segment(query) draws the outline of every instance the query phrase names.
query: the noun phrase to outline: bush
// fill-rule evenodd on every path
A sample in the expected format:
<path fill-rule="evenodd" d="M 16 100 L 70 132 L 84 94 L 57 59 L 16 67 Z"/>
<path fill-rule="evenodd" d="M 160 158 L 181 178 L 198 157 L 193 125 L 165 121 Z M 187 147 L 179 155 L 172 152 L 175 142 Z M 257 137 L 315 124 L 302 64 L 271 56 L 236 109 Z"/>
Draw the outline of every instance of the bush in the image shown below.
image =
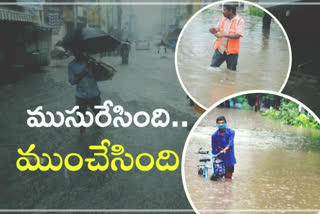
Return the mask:
<path fill-rule="evenodd" d="M 272 107 L 264 113 L 261 114 L 261 115 L 271 119 L 278 120 L 279 120 L 283 123 L 288 125 L 292 125 L 302 127 L 307 127 L 316 129 L 320 129 L 320 125 L 319 124 L 312 116 L 313 115 L 307 115 L 299 112 L 299 105 L 291 101 L 289 101 L 283 98 L 282 100 L 281 98 L 281 102 L 279 110 L 273 109 Z"/>
<path fill-rule="evenodd" d="M 247 96 L 238 96 L 234 98 L 235 102 L 238 102 L 242 104 L 247 103 L 248 103 L 248 101 L 246 97 Z"/>
<path fill-rule="evenodd" d="M 310 123 L 309 125 L 309 120 L 307 116 L 308 115 L 302 114 L 301 113 L 298 117 L 297 116 L 293 122 L 294 125 L 297 126 L 308 127 L 312 124 Z"/>
<path fill-rule="evenodd" d="M 252 107 L 247 103 L 242 103 L 240 107 L 241 110 L 252 110 Z"/>
<path fill-rule="evenodd" d="M 253 16 L 263 17 L 264 15 L 264 11 L 256 7 L 252 6 L 250 6 L 249 9 L 249 14 Z"/>
<path fill-rule="evenodd" d="M 278 111 L 272 107 L 270 107 L 269 110 L 268 110 L 264 113 L 261 114 L 261 115 L 266 117 L 270 119 L 275 119 L 273 120 L 279 119 L 279 111 Z"/>

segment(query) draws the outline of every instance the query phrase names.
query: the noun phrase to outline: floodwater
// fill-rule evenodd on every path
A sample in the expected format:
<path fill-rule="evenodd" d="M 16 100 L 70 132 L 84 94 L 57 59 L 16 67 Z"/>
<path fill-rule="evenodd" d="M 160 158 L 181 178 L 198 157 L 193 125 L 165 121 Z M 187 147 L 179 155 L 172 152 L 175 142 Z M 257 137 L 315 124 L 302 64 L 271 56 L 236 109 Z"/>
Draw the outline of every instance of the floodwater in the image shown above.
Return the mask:
<path fill-rule="evenodd" d="M 238 9 L 238 14 L 245 19 L 245 32 L 244 36 L 241 40 L 241 48 L 239 56 L 237 72 L 227 70 L 225 62 L 220 68 L 208 69 L 214 52 L 213 47 L 216 37 L 207 31 L 210 27 L 215 27 L 222 15 L 220 8 L 213 7 L 199 14 L 192 20 L 183 33 L 178 47 L 177 58 L 178 71 L 183 84 L 192 97 L 205 107 L 209 107 L 222 98 L 237 92 L 248 90 L 266 90 L 279 91 L 286 80 L 289 66 L 289 50 L 287 42 L 281 29 L 277 23 L 272 20 L 270 30 L 268 31 L 262 29 L 262 17 L 248 15 L 248 8 Z"/>
<path fill-rule="evenodd" d="M 184 168 L 187 191 L 193 203 L 198 210 L 227 209 L 320 209 L 320 170 L 319 166 L 320 160 L 320 153 L 310 151 L 307 147 L 311 140 L 310 136 L 314 139 L 320 139 L 320 131 L 309 129 L 283 125 L 278 121 L 267 119 L 252 111 L 230 109 L 216 108 L 206 116 L 192 134 L 185 156 Z M 214 182 L 209 179 L 205 179 L 197 174 L 197 165 L 199 165 L 199 159 L 205 157 L 205 155 L 196 154 L 200 147 L 206 150 L 211 150 L 211 134 L 216 130 L 215 126 L 215 117 L 225 114 L 229 127 L 235 130 L 235 152 L 237 163 L 235 167 L 235 172 L 232 181 L 223 182 L 219 181 Z"/>

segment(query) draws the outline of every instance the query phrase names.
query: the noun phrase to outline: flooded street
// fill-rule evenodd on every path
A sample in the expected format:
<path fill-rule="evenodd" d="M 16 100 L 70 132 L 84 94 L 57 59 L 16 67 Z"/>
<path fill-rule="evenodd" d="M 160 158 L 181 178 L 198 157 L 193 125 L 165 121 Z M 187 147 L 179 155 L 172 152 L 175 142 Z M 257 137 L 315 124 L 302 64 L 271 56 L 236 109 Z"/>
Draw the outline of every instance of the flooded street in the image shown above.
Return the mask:
<path fill-rule="evenodd" d="M 186 185 L 191 199 L 198 210 L 209 209 L 320 209 L 320 193 L 320 170 L 319 166 L 320 160 L 320 152 L 310 152 L 309 145 L 320 139 L 320 131 L 283 125 L 278 121 L 267 119 L 254 112 L 241 110 L 217 108 L 210 112 L 194 131 L 188 145 L 185 156 L 184 168 Z M 229 127 L 235 130 L 235 153 L 237 162 L 233 179 L 224 183 L 220 181 L 214 182 L 209 179 L 205 179 L 197 174 L 197 166 L 200 158 L 207 157 L 196 153 L 201 146 L 205 150 L 211 150 L 211 135 L 216 131 L 215 122 L 215 117 L 223 115 L 226 117 Z"/>
<path fill-rule="evenodd" d="M 213 47 L 216 37 L 207 31 L 210 27 L 215 27 L 222 15 L 221 10 L 217 7 L 204 11 L 196 16 L 187 27 L 182 35 L 179 45 L 177 59 L 179 74 L 184 85 L 193 98 L 206 107 L 209 107 L 220 99 L 224 97 L 240 91 L 260 89 L 278 91 L 280 90 L 286 78 L 289 66 L 289 55 L 288 44 L 282 31 L 276 22 L 272 20 L 270 31 L 263 31 L 262 24 L 262 17 L 250 16 L 246 5 L 244 9 L 238 8 L 237 13 L 245 19 L 245 33 L 243 38 L 241 38 L 241 44 L 237 72 L 230 71 L 226 69 L 226 65 L 224 62 L 220 68 L 208 69 L 214 52 Z"/>
<path fill-rule="evenodd" d="M 99 128 L 95 125 L 87 128 L 84 134 L 80 134 L 77 128 L 68 128 L 64 126 L 57 128 L 29 128 L 26 122 L 28 117 L 27 109 L 34 109 L 41 104 L 44 111 L 62 111 L 70 109 L 75 105 L 75 87 L 68 84 L 67 65 L 74 57 L 68 59 L 52 62 L 51 66 L 45 68 L 39 73 L 29 73 L 25 75 L 23 80 L 10 84 L 1 86 L 0 98 L 7 102 L 2 102 L 0 106 L 2 119 L 0 125 L 2 132 L 0 139 L 1 170 L 0 179 L 1 196 L 0 207 L 5 208 L 26 209 L 30 208 L 39 209 L 47 208 L 128 209 L 148 208 L 152 209 L 161 208 L 185 208 L 189 206 L 183 187 L 179 169 L 173 172 L 161 172 L 155 168 L 147 173 L 134 169 L 128 172 L 120 171 L 114 172 L 110 168 L 104 172 L 93 172 L 88 170 L 85 165 L 79 172 L 73 172 L 63 169 L 57 172 L 48 171 L 20 172 L 16 167 L 16 160 L 20 157 L 16 149 L 21 148 L 25 151 L 33 142 L 36 146 L 35 152 L 40 155 L 42 152 L 50 154 L 57 152 L 63 157 L 72 152 L 78 153 L 85 157 L 89 157 L 93 155 L 89 149 L 89 145 L 99 145 L 101 140 L 105 138 L 109 139 L 112 144 L 119 144 L 125 147 L 125 151 L 135 156 L 144 152 L 156 155 L 160 150 L 169 149 L 175 151 L 180 157 L 189 129 L 180 127 L 173 129 L 169 126 L 164 128 L 155 128 L 151 126 L 140 128 L 133 125 L 127 128 L 117 128 L 113 127 Z M 166 109 L 170 114 L 173 121 L 187 121 L 191 126 L 197 118 L 185 95 L 176 77 L 174 67 L 173 52 L 168 53 L 168 58 L 160 58 L 154 49 L 144 51 L 132 51 L 129 58 L 129 66 L 120 65 L 121 57 L 103 57 L 103 61 L 115 67 L 117 73 L 112 81 L 106 81 L 98 82 L 102 101 L 110 100 L 116 105 L 121 105 L 127 111 L 134 113 L 140 111 L 145 111 L 149 113 L 158 108 Z"/>

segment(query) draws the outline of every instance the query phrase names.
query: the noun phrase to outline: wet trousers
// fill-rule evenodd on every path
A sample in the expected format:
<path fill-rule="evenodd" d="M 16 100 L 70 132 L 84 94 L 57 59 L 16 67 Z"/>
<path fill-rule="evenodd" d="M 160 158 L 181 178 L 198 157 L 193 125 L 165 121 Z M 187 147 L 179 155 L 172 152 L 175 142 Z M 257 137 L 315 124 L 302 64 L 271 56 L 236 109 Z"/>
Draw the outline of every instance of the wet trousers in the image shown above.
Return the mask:
<path fill-rule="evenodd" d="M 229 55 L 225 52 L 222 54 L 220 53 L 218 49 L 217 50 L 216 49 L 212 58 L 211 65 L 209 66 L 214 67 L 220 67 L 223 62 L 226 61 L 227 67 L 227 68 L 231 70 L 236 71 L 238 59 L 238 54 L 229 54 Z"/>
<path fill-rule="evenodd" d="M 226 173 L 225 178 L 227 178 L 231 179 L 234 172 L 234 165 L 227 167 L 226 168 Z"/>
<path fill-rule="evenodd" d="M 98 96 L 94 97 L 85 99 L 84 98 L 76 97 L 76 105 L 80 106 L 78 111 L 82 113 L 84 116 L 88 106 L 91 108 L 95 115 L 99 112 L 99 109 L 95 109 L 94 106 L 97 105 L 101 105 L 101 100 L 100 96 Z"/>

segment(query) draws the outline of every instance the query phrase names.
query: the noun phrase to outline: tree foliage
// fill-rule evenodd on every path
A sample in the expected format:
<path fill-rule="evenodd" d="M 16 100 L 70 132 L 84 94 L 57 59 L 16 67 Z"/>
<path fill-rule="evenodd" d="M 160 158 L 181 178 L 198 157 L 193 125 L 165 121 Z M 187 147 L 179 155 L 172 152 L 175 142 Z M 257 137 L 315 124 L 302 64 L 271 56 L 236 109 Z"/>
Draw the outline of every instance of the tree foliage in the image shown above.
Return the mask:
<path fill-rule="evenodd" d="M 275 108 L 269 107 L 271 108 L 264 113 L 261 114 L 261 115 L 271 119 L 279 120 L 283 123 L 289 125 L 319 129 L 320 129 L 320 125 L 319 124 L 312 115 L 299 112 L 299 108 L 298 104 L 283 98 L 280 105 L 279 110 L 273 109 Z"/>

